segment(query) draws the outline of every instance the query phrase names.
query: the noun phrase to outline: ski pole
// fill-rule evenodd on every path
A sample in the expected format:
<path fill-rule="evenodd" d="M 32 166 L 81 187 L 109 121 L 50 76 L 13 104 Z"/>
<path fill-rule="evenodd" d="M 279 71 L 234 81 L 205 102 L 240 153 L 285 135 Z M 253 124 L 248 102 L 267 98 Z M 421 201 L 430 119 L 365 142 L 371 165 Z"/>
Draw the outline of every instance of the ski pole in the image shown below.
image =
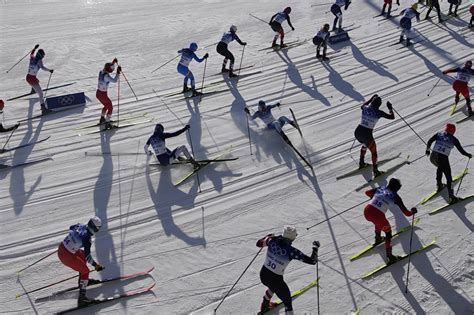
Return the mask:
<path fill-rule="evenodd" d="M 309 230 L 314 227 L 328 221 L 333 218 L 338 216 L 344 213 L 361 205 L 369 201 L 370 199 L 363 201 L 360 203 L 356 205 L 352 206 L 349 208 L 334 215 L 307 228 L 305 229 Z"/>
<path fill-rule="evenodd" d="M 27 266 L 17 271 L 17 274 L 19 274 L 23 271 L 29 268 L 43 260 L 57 252 L 57 250 L 56 250 L 52 252 L 43 257 Z"/>
<path fill-rule="evenodd" d="M 248 115 L 250 115 L 246 113 L 247 125 L 248 134 L 249 144 L 250 154 L 253 155 L 251 141 L 250 131 L 249 124 L 249 119 Z"/>
<path fill-rule="evenodd" d="M 409 292 L 408 291 L 408 285 L 410 266 L 411 256 L 412 242 L 414 230 L 414 224 L 415 214 L 413 214 L 412 217 L 412 224 L 410 238 L 409 251 L 408 264 L 406 282 L 405 293 Z"/>
<path fill-rule="evenodd" d="M 10 139 L 17 128 L 13 129 L 4 145 L 0 151 L 0 153 L 3 153 L 5 148 L 7 145 Z"/>
<path fill-rule="evenodd" d="M 200 97 L 199 102 L 201 102 L 203 93 L 204 84 L 205 78 L 205 74 L 207 66 L 207 59 L 206 57 L 205 62 L 204 68 L 202 81 L 201 88 L 201 93 Z"/>
<path fill-rule="evenodd" d="M 408 161 L 407 164 L 412 164 L 417 161 L 426 156 L 425 155 L 424 153 L 423 155 L 419 156 L 419 157 L 411 161 Z"/>
<path fill-rule="evenodd" d="M 395 108 L 393 108 L 394 112 L 397 113 L 397 114 L 410 129 L 414 132 L 425 145 L 427 144 L 420 136 L 411 126 L 404 118 L 405 117 L 401 116 Z"/>
<path fill-rule="evenodd" d="M 123 76 L 126 82 L 130 88 L 136 99 L 138 102 L 138 98 L 131 85 L 125 75 L 123 71 L 121 71 L 121 73 Z"/>
<path fill-rule="evenodd" d="M 32 53 L 31 52 L 30 50 L 25 56 L 24 56 L 16 63 L 9 69 L 5 72 L 8 73 L 25 58 Z M 34 48 L 36 50 L 39 46 L 39 44 L 36 44 Z"/>
<path fill-rule="evenodd" d="M 214 314 L 215 314 L 217 310 L 226 298 L 230 293 L 235 286 L 246 272 L 253 262 L 257 257 L 263 249 L 263 247 L 259 249 L 259 250 L 242 273 L 237 280 L 233 285 L 231 288 L 223 298 L 214 310 Z"/>
<path fill-rule="evenodd" d="M 46 101 L 46 97 L 49 87 L 51 79 L 53 72 L 50 72 L 49 78 L 47 84 L 45 91 L 44 97 L 45 103 Z"/>
<path fill-rule="evenodd" d="M 319 269 L 318 265 L 319 261 L 318 256 L 318 250 L 320 246 L 320 245 L 319 241 L 313 241 L 313 252 L 315 252 L 316 256 L 316 270 L 317 288 L 317 305 L 318 315 L 320 314 L 320 299 L 319 280 Z"/>
<path fill-rule="evenodd" d="M 427 95 L 428 96 L 430 96 L 431 93 L 434 89 L 439 83 L 441 80 L 441 76 L 437 82 L 436 82 Z"/>
<path fill-rule="evenodd" d="M 268 25 L 269 23 L 266 21 L 250 13 L 249 14 L 250 16 Z"/>
<path fill-rule="evenodd" d="M 241 58 L 240 61 L 239 69 L 238 73 L 238 77 L 240 76 L 240 72 L 242 67 L 242 65 L 244 54 L 245 49 L 246 45 L 244 45 L 242 52 Z"/>
<path fill-rule="evenodd" d="M 180 54 L 177 55 L 157 68 L 150 72 L 153 73 L 158 70 L 160 69 L 174 60 L 180 56 Z"/>
<path fill-rule="evenodd" d="M 457 195 L 461 186 L 464 176 L 462 176 L 456 192 L 456 196 Z M 471 157 L 470 159 L 469 157 L 464 171 L 467 171 L 468 170 L 468 166 L 470 162 Z"/>

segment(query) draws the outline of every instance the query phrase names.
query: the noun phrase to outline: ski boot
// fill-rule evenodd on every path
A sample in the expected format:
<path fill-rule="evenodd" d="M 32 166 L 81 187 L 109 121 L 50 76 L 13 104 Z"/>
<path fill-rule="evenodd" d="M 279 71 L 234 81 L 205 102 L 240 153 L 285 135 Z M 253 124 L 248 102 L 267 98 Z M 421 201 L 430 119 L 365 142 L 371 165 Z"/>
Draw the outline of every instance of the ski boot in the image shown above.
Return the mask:
<path fill-rule="evenodd" d="M 324 61 L 329 61 L 329 58 L 325 56 L 327 55 L 325 54 L 323 54 L 322 59 Z"/>
<path fill-rule="evenodd" d="M 319 51 L 317 51 L 316 58 L 318 59 L 322 58 L 322 57 Z"/>
<path fill-rule="evenodd" d="M 396 262 L 401 258 L 400 256 L 396 256 L 392 254 L 392 248 L 386 248 L 387 264 L 388 265 L 392 264 Z"/>
<path fill-rule="evenodd" d="M 95 300 L 93 299 L 88 299 L 90 298 L 86 297 L 85 290 L 81 291 L 80 291 L 78 299 L 78 307 L 82 307 L 86 306 L 95 302 Z"/>
<path fill-rule="evenodd" d="M 36 94 L 36 92 L 34 88 L 31 88 L 30 94 Z"/>
<path fill-rule="evenodd" d="M 260 307 L 260 311 L 259 314 L 264 314 L 269 311 L 273 308 L 275 307 L 275 303 L 268 300 L 264 298 L 263 299 Z"/>
<path fill-rule="evenodd" d="M 364 160 L 364 159 L 361 158 L 359 162 L 359 169 L 362 169 L 368 166 L 367 162 L 366 164 Z"/>
<path fill-rule="evenodd" d="M 454 193 L 452 189 L 449 192 L 449 196 L 448 198 L 449 204 L 453 204 L 459 201 L 460 201 L 460 197 L 459 199 L 456 195 L 455 197 Z"/>
<path fill-rule="evenodd" d="M 404 39 L 403 35 L 400 35 L 399 39 L 399 43 L 402 43 Z"/>
<path fill-rule="evenodd" d="M 103 116 L 102 115 L 99 121 L 98 125 L 104 124 L 106 121 L 105 117 Z"/>
<path fill-rule="evenodd" d="M 341 26 L 337 29 L 337 33 L 340 33 L 344 31 L 344 30 Z"/>
<path fill-rule="evenodd" d="M 194 169 L 197 169 L 201 167 L 201 166 L 202 165 L 197 162 L 192 158 L 188 160 L 190 161 L 189 162 L 193 165 Z"/>
<path fill-rule="evenodd" d="M 105 122 L 105 129 L 110 129 L 114 128 L 114 124 L 113 126 L 114 121 L 110 120 L 109 120 Z"/>
<path fill-rule="evenodd" d="M 51 110 L 47 108 L 46 108 L 45 104 L 41 104 L 41 109 L 42 115 L 44 115 L 49 113 L 53 110 Z"/>
<path fill-rule="evenodd" d="M 408 47 L 412 45 L 413 45 L 413 44 L 409 38 L 407 38 L 406 43 L 407 48 Z"/>
<path fill-rule="evenodd" d="M 182 156 L 178 156 L 177 159 L 179 162 L 184 162 L 188 160 L 186 158 Z"/>
<path fill-rule="evenodd" d="M 190 90 L 188 86 L 187 85 L 183 85 L 183 89 L 182 93 L 186 93 L 187 92 Z"/>
<path fill-rule="evenodd" d="M 281 41 L 280 48 L 280 49 L 288 47 L 287 45 L 282 42 Z"/>
<path fill-rule="evenodd" d="M 229 78 L 234 78 L 238 76 L 239 75 L 234 74 L 232 69 L 229 70 L 229 76 L 228 74 Z"/>
<path fill-rule="evenodd" d="M 383 242 L 385 239 L 386 238 L 382 237 L 380 233 L 376 233 L 374 241 L 374 245 L 377 245 Z"/>
<path fill-rule="evenodd" d="M 197 90 L 193 88 L 191 89 L 192 93 L 192 97 L 203 95 L 203 93 L 197 91 Z"/>
<path fill-rule="evenodd" d="M 88 285 L 96 285 L 102 283 L 102 281 L 97 279 L 89 279 L 88 281 Z"/>
<path fill-rule="evenodd" d="M 274 39 L 271 46 L 273 48 L 279 47 L 278 46 L 276 43 L 276 39 Z"/>
<path fill-rule="evenodd" d="M 221 71 L 222 73 L 229 72 L 229 69 L 226 69 L 225 65 L 223 65 L 221 69 Z"/>
<path fill-rule="evenodd" d="M 374 178 L 379 176 L 383 174 L 380 170 L 379 172 L 377 165 L 375 165 L 374 164 L 373 169 Z"/>

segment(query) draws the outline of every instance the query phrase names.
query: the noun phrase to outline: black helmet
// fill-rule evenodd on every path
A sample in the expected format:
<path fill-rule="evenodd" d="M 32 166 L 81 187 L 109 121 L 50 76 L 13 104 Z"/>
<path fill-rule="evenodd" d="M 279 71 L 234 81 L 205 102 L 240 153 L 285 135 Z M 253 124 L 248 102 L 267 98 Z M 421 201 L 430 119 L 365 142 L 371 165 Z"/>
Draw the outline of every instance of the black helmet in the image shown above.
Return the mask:
<path fill-rule="evenodd" d="M 373 99 L 372 100 L 371 105 L 372 105 L 377 108 L 381 106 L 382 102 L 381 98 L 377 95 L 374 95 Z"/>
<path fill-rule="evenodd" d="M 292 9 L 290 8 L 292 7 L 286 7 L 284 10 L 284 11 L 286 14 L 290 14 Z"/>
<path fill-rule="evenodd" d="M 395 193 L 399 191 L 402 185 L 401 184 L 400 180 L 396 178 L 391 178 L 387 187 L 389 189 L 393 192 L 395 192 Z"/>
<path fill-rule="evenodd" d="M 43 49 L 39 49 L 36 54 L 36 58 L 39 59 L 43 59 L 45 55 L 45 53 Z"/>
<path fill-rule="evenodd" d="M 156 124 L 155 129 L 155 133 L 162 133 L 164 130 L 164 128 L 162 124 Z"/>

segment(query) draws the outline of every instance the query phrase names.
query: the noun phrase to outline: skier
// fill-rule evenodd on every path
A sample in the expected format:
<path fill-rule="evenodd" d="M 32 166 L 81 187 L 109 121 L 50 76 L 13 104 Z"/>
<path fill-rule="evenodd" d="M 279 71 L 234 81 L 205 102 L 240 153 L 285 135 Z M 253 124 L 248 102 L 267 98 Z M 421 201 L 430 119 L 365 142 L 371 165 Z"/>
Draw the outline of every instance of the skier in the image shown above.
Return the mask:
<path fill-rule="evenodd" d="M 366 191 L 365 194 L 372 199 L 370 201 L 364 208 L 364 216 L 366 220 L 372 222 L 375 227 L 375 244 L 378 244 L 385 240 L 385 245 L 387 261 L 387 264 L 391 264 L 397 261 L 399 257 L 392 254 L 392 246 L 391 242 L 392 234 L 390 224 L 386 218 L 385 213 L 390 206 L 397 205 L 404 214 L 406 216 L 412 216 L 417 213 L 417 208 L 414 207 L 409 210 L 407 209 L 398 193 L 401 187 L 401 183 L 399 179 L 391 178 L 387 186 L 383 186 Z M 382 230 L 385 234 L 385 239 L 381 235 Z"/>
<path fill-rule="evenodd" d="M 229 77 L 234 77 L 238 76 L 233 73 L 233 68 L 235 59 L 232 53 L 228 49 L 228 45 L 231 41 L 235 40 L 241 45 L 245 46 L 247 43 L 240 40 L 236 33 L 238 26 L 232 25 L 228 32 L 224 33 L 220 41 L 217 45 L 216 49 L 219 54 L 225 57 L 223 61 L 222 68 L 221 72 L 229 72 Z M 230 60 L 229 70 L 226 69 L 226 65 L 228 60 Z"/>
<path fill-rule="evenodd" d="M 473 27 L 474 17 L 474 4 L 471 4 L 469 11 L 470 11 L 471 15 L 470 23 L 469 24 L 469 28 L 472 28 Z"/>
<path fill-rule="evenodd" d="M 111 74 L 115 69 L 115 64 L 117 64 L 117 59 L 115 58 L 111 63 L 105 63 L 103 70 L 100 71 L 98 77 L 98 88 L 96 92 L 96 98 L 102 103 L 103 107 L 101 112 L 101 116 L 99 121 L 99 125 L 104 124 L 106 129 L 112 128 L 113 121 L 111 119 L 113 108 L 112 102 L 107 94 L 108 87 L 110 82 L 116 83 L 119 79 L 121 71 L 121 67 L 118 65 L 117 70 L 115 77 L 112 77 Z"/>
<path fill-rule="evenodd" d="M 392 0 L 384 0 L 384 3 L 382 9 L 381 15 L 383 16 L 385 14 L 385 10 L 388 5 L 387 18 L 388 18 L 392 17 L 391 16 L 392 2 Z M 400 5 L 400 4 L 399 0 L 397 0 L 396 3 L 399 7 Z"/>
<path fill-rule="evenodd" d="M 433 8 L 433 7 L 436 9 L 438 17 L 439 23 L 445 22 L 444 21 L 441 16 L 441 12 L 440 5 L 438 0 L 431 0 L 429 1 L 428 2 L 429 8 L 425 17 L 425 20 L 430 19 L 429 15 Z"/>
<path fill-rule="evenodd" d="M 348 0 L 336 0 L 336 2 L 332 5 L 330 10 L 335 16 L 334 22 L 333 23 L 333 27 L 332 31 L 336 31 L 336 25 L 338 22 L 338 31 L 341 32 L 342 30 L 342 12 L 341 7 L 345 6 L 344 7 L 344 10 L 347 10 L 349 6 L 352 3 Z"/>
<path fill-rule="evenodd" d="M 89 268 L 87 267 L 87 263 L 91 264 L 97 272 L 104 269 L 104 267 L 96 262 L 95 262 L 90 253 L 91 243 L 91 237 L 97 233 L 100 229 L 102 224 L 101 219 L 96 216 L 89 220 L 87 224 L 77 224 L 70 226 L 68 235 L 66 237 L 60 244 L 58 248 L 58 257 L 63 264 L 79 272 L 79 289 L 78 306 L 83 306 L 93 302 L 94 301 L 86 297 L 86 288 L 89 282 L 91 285 L 99 280 L 89 279 Z"/>
<path fill-rule="evenodd" d="M 362 113 L 361 121 L 354 133 L 355 137 L 362 145 L 360 152 L 360 157 L 359 168 L 363 168 L 367 166 L 364 160 L 367 148 L 371 151 L 372 163 L 374 178 L 381 174 L 377 166 L 377 153 L 376 144 L 373 135 L 373 129 L 380 118 L 384 118 L 392 120 L 395 118 L 391 103 L 387 101 L 387 107 L 389 110 L 389 114 L 379 109 L 382 103 L 381 98 L 376 94 L 371 97 L 372 98 L 361 106 Z"/>
<path fill-rule="evenodd" d="M 291 245 L 297 235 L 296 228 L 291 226 L 285 226 L 282 235 L 276 236 L 269 234 L 256 242 L 256 247 L 268 247 L 265 262 L 260 271 L 260 277 L 262 284 L 268 287 L 263 298 L 260 309 L 260 313 L 266 313 L 271 307 L 271 299 L 274 293 L 282 300 L 285 306 L 285 314 L 293 314 L 291 294 L 289 289 L 283 278 L 284 271 L 292 259 L 296 259 L 308 264 L 315 265 L 317 261 L 317 247 L 313 247 L 313 251 L 311 257 L 306 255 Z"/>
<path fill-rule="evenodd" d="M 288 46 L 284 44 L 284 37 L 285 35 L 284 30 L 281 24 L 286 20 L 287 20 L 288 24 L 294 32 L 295 29 L 291 23 L 289 14 L 291 13 L 291 7 L 287 7 L 282 11 L 284 12 L 279 12 L 272 16 L 270 20 L 269 24 L 274 32 L 276 33 L 273 40 L 272 45 L 272 47 L 277 47 L 276 41 L 280 35 L 280 46 L 278 47 L 283 48 Z"/>
<path fill-rule="evenodd" d="M 451 149 L 455 146 L 460 153 L 472 159 L 472 154 L 467 153 L 463 148 L 458 140 L 454 135 L 456 128 L 455 124 L 447 123 L 444 131 L 441 131 L 432 136 L 427 143 L 426 151 L 426 155 L 431 157 L 430 158 L 431 163 L 437 167 L 436 177 L 437 185 L 437 190 L 439 191 L 444 188 L 442 181 L 442 175 L 444 174 L 446 178 L 446 186 L 448 190 L 449 202 L 453 203 L 459 200 L 454 194 L 452 187 L 452 178 L 449 160 L 449 156 Z M 430 148 L 433 142 L 436 142 L 432 151 L 430 155 Z"/>
<path fill-rule="evenodd" d="M 448 10 L 448 15 L 454 15 L 452 16 L 457 17 L 458 14 L 457 13 L 458 8 L 461 3 L 461 0 L 448 0 L 448 3 L 450 3 L 449 12 Z M 454 6 L 454 13 L 452 10 Z"/>
<path fill-rule="evenodd" d="M 326 57 L 327 45 L 327 41 L 329 37 L 330 33 L 329 32 L 330 25 L 328 24 L 324 24 L 324 25 L 313 38 L 313 44 L 317 46 L 316 51 L 317 51 L 316 56 L 316 58 L 326 61 L 330 59 Z M 321 57 L 320 50 L 321 47 L 323 47 L 323 53 Z"/>
<path fill-rule="evenodd" d="M 181 134 L 190 128 L 190 125 L 186 125 L 181 129 L 177 131 L 170 133 L 164 132 L 164 128 L 162 124 L 157 124 L 155 127 L 154 133 L 150 136 L 145 145 L 144 148 L 145 153 L 152 154 L 148 149 L 151 144 L 155 155 L 161 165 L 165 166 L 169 165 L 173 161 L 177 159 L 180 161 L 186 161 L 179 155 L 183 154 L 186 158 L 186 160 L 193 164 L 194 168 L 197 168 L 201 165 L 197 162 L 196 162 L 189 152 L 185 145 L 180 146 L 171 151 L 167 148 L 165 143 L 166 139 L 177 136 Z"/>
<path fill-rule="evenodd" d="M 2 122 L 0 122 L 0 133 L 5 132 L 7 132 L 15 130 L 19 127 L 20 123 L 18 123 L 15 125 L 11 127 L 7 128 L 4 127 Z M 4 102 L 3 100 L 0 100 L 0 114 L 4 115 L 3 114 Z M 1 154 L 1 149 L 0 152 Z"/>
<path fill-rule="evenodd" d="M 460 95 L 461 93 L 464 97 L 466 102 L 466 106 L 468 110 L 468 116 L 474 115 L 472 110 L 469 90 L 468 83 L 472 75 L 474 75 L 474 71 L 472 68 L 472 62 L 473 61 L 469 60 L 465 62 L 464 67 L 458 67 L 450 69 L 443 71 L 443 74 L 453 73 L 457 73 L 456 79 L 453 83 L 452 88 L 456 92 L 455 97 L 455 104 L 459 103 Z"/>
<path fill-rule="evenodd" d="M 258 104 L 258 111 L 251 115 L 251 119 L 259 118 L 266 124 L 269 129 L 273 129 L 277 131 L 287 144 L 292 144 L 288 138 L 283 131 L 282 128 L 286 123 L 290 123 L 293 127 L 297 128 L 296 124 L 291 120 L 285 116 L 279 117 L 277 121 L 271 113 L 272 108 L 279 107 L 281 103 L 277 103 L 273 105 L 268 105 L 261 99 Z M 245 108 L 244 111 L 250 116 L 250 112 L 248 108 Z"/>
<path fill-rule="evenodd" d="M 188 67 L 190 63 L 193 59 L 200 63 L 208 58 L 209 54 L 207 52 L 202 58 L 198 58 L 195 53 L 198 49 L 198 45 L 194 42 L 190 44 L 189 48 L 184 48 L 178 51 L 178 53 L 182 54 L 179 62 L 177 67 L 177 71 L 181 74 L 185 76 L 183 86 L 183 93 L 187 92 L 187 91 L 191 90 L 193 96 L 201 95 L 202 93 L 196 91 L 195 86 L 195 80 L 193 74 Z M 189 89 L 187 83 L 189 79 L 191 85 L 191 89 Z"/>
<path fill-rule="evenodd" d="M 40 68 L 45 71 L 49 71 L 52 74 L 54 71 L 54 69 L 49 69 L 43 65 L 43 59 L 45 55 L 45 51 L 43 49 L 39 49 L 35 56 L 35 52 L 39 45 L 37 44 L 31 52 L 30 57 L 28 72 L 26 79 L 27 82 L 38 95 L 39 96 L 41 109 L 42 114 L 46 114 L 52 111 L 45 106 L 45 101 L 43 95 L 43 91 L 40 85 L 40 82 L 36 76 Z"/>
<path fill-rule="evenodd" d="M 399 43 L 402 43 L 404 39 L 404 35 L 406 35 L 407 39 L 406 40 L 406 46 L 410 46 L 411 44 L 410 39 L 412 31 L 411 30 L 412 24 L 411 19 L 415 17 L 419 23 L 420 19 L 420 14 L 417 10 L 418 6 L 416 2 L 409 8 L 403 9 L 400 14 L 402 17 L 400 21 L 400 26 L 402 29 L 399 41 Z"/>

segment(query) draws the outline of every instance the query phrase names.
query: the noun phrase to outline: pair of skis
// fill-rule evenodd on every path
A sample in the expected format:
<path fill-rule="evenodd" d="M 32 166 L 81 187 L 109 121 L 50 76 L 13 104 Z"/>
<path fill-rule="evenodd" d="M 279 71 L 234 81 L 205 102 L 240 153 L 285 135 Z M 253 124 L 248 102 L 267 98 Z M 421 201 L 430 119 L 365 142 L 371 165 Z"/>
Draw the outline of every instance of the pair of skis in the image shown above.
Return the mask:
<path fill-rule="evenodd" d="M 346 173 L 336 177 L 336 180 L 338 180 L 353 176 L 361 173 L 367 170 L 371 167 L 372 167 L 372 164 L 368 163 L 366 163 L 364 167 L 359 168 L 348 172 Z M 396 159 L 400 157 L 401 155 L 401 151 L 400 153 L 396 155 L 383 160 L 378 161 L 377 165 L 381 165 Z"/>
<path fill-rule="evenodd" d="M 446 186 L 447 185 L 443 185 L 443 188 L 439 190 L 434 191 L 431 193 L 426 197 L 422 199 L 422 200 L 418 203 L 422 205 L 426 203 L 430 200 L 437 196 L 443 191 Z M 462 173 L 456 176 L 452 179 L 452 184 L 453 184 L 461 179 L 466 175 L 468 174 L 468 168 L 466 168 Z"/>
<path fill-rule="evenodd" d="M 0 149 L 0 154 L 3 153 L 13 151 L 22 148 L 37 144 L 45 141 L 49 139 L 51 137 L 49 136 L 40 140 L 30 142 L 26 144 L 15 146 L 17 147 L 13 147 L 6 149 Z"/>
<path fill-rule="evenodd" d="M 132 126 L 139 124 L 147 123 L 152 121 L 152 118 L 148 118 L 145 113 L 142 118 L 132 119 L 128 119 L 123 121 L 118 125 L 112 125 L 111 128 L 103 128 L 101 127 L 106 125 L 104 124 L 98 124 L 90 126 L 83 127 L 81 128 L 85 130 L 86 131 L 80 132 L 76 135 L 80 136 L 98 133 L 100 133 L 121 128 Z M 93 127 L 99 127 L 99 129 L 88 131 L 87 129 L 91 128 Z"/>

